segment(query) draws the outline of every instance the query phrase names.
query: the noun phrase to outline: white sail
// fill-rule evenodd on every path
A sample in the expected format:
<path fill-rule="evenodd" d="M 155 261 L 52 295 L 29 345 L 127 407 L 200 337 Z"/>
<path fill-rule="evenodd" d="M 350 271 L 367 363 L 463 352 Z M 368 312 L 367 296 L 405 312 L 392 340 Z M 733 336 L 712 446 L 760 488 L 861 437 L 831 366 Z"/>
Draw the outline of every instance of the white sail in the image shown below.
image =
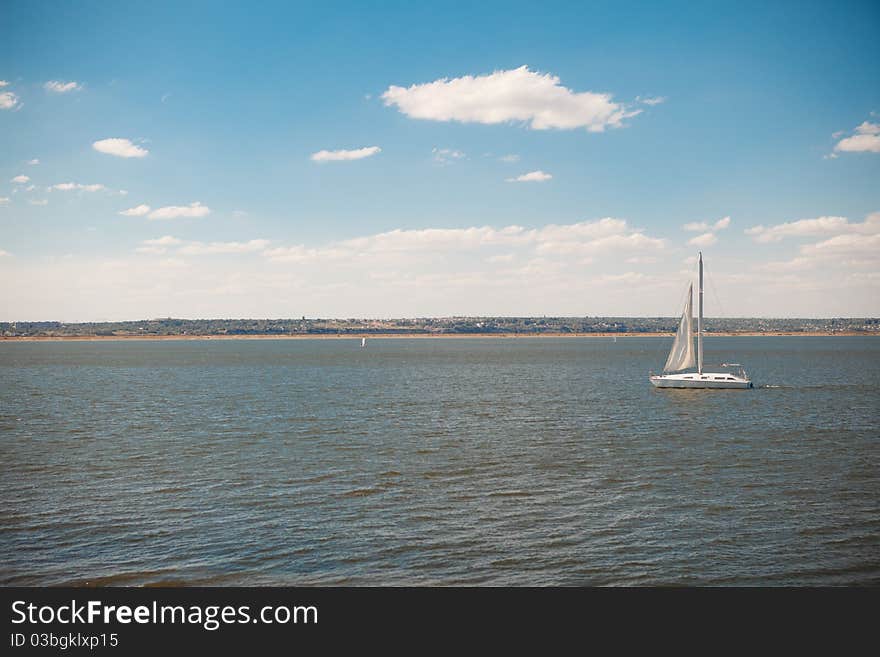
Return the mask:
<path fill-rule="evenodd" d="M 689 287 L 687 299 L 675 339 L 664 367 L 665 372 L 674 372 L 694 367 L 696 362 L 694 353 L 693 338 L 693 327 L 692 306 L 693 292 L 691 283 Z"/>

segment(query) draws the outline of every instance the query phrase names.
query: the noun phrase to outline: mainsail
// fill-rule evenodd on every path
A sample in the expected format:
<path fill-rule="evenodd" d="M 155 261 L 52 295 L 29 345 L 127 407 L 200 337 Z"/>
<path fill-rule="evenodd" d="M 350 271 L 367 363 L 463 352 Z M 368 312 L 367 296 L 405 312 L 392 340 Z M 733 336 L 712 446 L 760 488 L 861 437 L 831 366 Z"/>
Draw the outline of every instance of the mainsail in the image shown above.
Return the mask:
<path fill-rule="evenodd" d="M 693 285 L 691 284 L 688 291 L 687 299 L 675 339 L 664 367 L 665 372 L 674 372 L 694 367 L 696 363 L 693 344 L 693 319 L 692 315 Z"/>

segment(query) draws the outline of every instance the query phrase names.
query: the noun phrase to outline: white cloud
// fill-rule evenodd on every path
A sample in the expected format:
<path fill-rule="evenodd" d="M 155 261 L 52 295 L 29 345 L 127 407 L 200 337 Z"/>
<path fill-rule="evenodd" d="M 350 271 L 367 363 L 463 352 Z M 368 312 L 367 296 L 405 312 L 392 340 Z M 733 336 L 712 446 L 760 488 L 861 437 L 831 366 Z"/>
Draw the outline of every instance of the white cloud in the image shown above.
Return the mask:
<path fill-rule="evenodd" d="M 144 244 L 152 246 L 171 246 L 178 245 L 184 242 L 178 238 L 168 235 L 162 237 L 153 239 L 144 240 Z"/>
<path fill-rule="evenodd" d="M 13 255 L 7 251 L 0 249 L 0 257 L 7 257 Z"/>
<path fill-rule="evenodd" d="M 0 197 L 0 205 L 4 205 L 8 204 L 10 200 L 9 197 Z"/>
<path fill-rule="evenodd" d="M 140 205 L 121 211 L 117 213 L 123 216 L 138 217 L 146 215 L 150 212 L 150 206 L 145 204 L 140 204 Z"/>
<path fill-rule="evenodd" d="M 688 243 L 689 245 L 701 247 L 711 246 L 717 242 L 717 237 L 714 233 L 708 232 L 697 236 L 689 240 Z"/>
<path fill-rule="evenodd" d="M 386 106 L 396 106 L 399 111 L 412 118 L 440 121 L 476 122 L 486 124 L 526 122 L 531 129 L 569 129 L 584 128 L 592 132 L 600 132 L 610 127 L 621 127 L 623 120 L 640 113 L 612 100 L 611 93 L 575 92 L 561 85 L 558 77 L 529 70 L 526 65 L 516 69 L 497 71 L 487 75 L 443 78 L 424 84 L 415 84 L 407 88 L 392 85 L 381 95 Z"/>
<path fill-rule="evenodd" d="M 38 165 L 40 164 L 40 160 L 36 158 L 35 158 L 25 162 L 29 165 Z"/>
<path fill-rule="evenodd" d="M 511 248 L 523 249 L 530 256 L 541 255 L 589 257 L 628 251 L 632 252 L 661 249 L 665 246 L 664 240 L 649 237 L 639 230 L 632 229 L 624 219 L 604 218 L 599 220 L 563 225 L 550 224 L 538 229 L 529 229 L 514 225 L 498 229 L 489 226 L 445 229 L 395 230 L 379 234 L 336 242 L 318 248 L 301 245 L 268 249 L 264 254 L 272 261 L 301 263 L 371 261 L 376 258 L 386 259 L 390 257 L 415 258 L 452 256 L 468 252 L 502 247 L 507 249 L 502 260 L 508 260 Z"/>
<path fill-rule="evenodd" d="M 705 222 L 696 222 L 688 223 L 682 226 L 683 230 L 697 232 L 705 232 L 721 230 L 727 228 L 730 224 L 731 220 L 728 215 L 712 224 Z"/>
<path fill-rule="evenodd" d="M 82 85 L 74 81 L 62 82 L 63 81 L 47 81 L 43 86 L 47 91 L 61 94 L 73 91 L 78 91 L 82 89 Z"/>
<path fill-rule="evenodd" d="M 32 205 L 39 206 L 44 206 L 48 204 L 48 200 L 44 199 L 40 199 L 38 200 L 31 200 L 28 202 Z"/>
<path fill-rule="evenodd" d="M 9 82 L 5 80 L 0 80 L 0 88 L 4 87 L 9 85 Z"/>
<path fill-rule="evenodd" d="M 210 255 L 252 253 L 264 251 L 270 245 L 270 241 L 265 239 L 255 239 L 244 242 L 215 242 L 205 243 L 197 241 L 185 241 L 169 235 L 158 238 L 145 240 L 135 249 L 138 253 L 159 255 L 164 254 L 172 247 L 176 247 L 175 253 L 179 255 Z"/>
<path fill-rule="evenodd" d="M 11 179 L 11 182 L 17 184 L 25 184 L 29 182 L 30 178 L 25 175 L 18 175 Z"/>
<path fill-rule="evenodd" d="M 127 319 L 152 316 L 237 317 L 398 317 L 472 315 L 669 315 L 678 305 L 687 280 L 693 277 L 693 267 L 682 270 L 680 250 L 620 218 L 603 219 L 531 228 L 516 225 L 396 230 L 330 242 L 278 245 L 261 239 L 230 242 L 193 242 L 167 235 L 135 244 L 140 253 L 108 259 L 79 256 L 69 259 L 19 256 L 3 261 L 3 283 L 0 287 L 0 319 L 19 317 L 50 317 L 70 320 Z M 796 254 L 801 260 L 762 269 L 760 257 L 718 255 L 711 266 L 712 280 L 728 316 L 877 316 L 880 300 L 880 269 L 877 244 L 870 233 L 846 233 L 860 240 L 822 244 L 817 255 Z"/>
<path fill-rule="evenodd" d="M 656 97 L 637 97 L 637 101 L 643 104 L 651 106 L 655 106 L 663 103 L 667 100 L 666 97 L 658 96 Z"/>
<path fill-rule="evenodd" d="M 537 170 L 512 178 L 506 179 L 506 182 L 543 182 L 552 179 L 552 175 L 539 170 Z"/>
<path fill-rule="evenodd" d="M 838 235 L 816 244 L 805 245 L 801 247 L 801 253 L 805 256 L 843 256 L 866 255 L 877 256 L 880 252 L 880 232 L 873 234 L 858 234 L 854 233 Z"/>
<path fill-rule="evenodd" d="M 345 161 L 357 160 L 369 157 L 381 152 L 381 148 L 377 146 L 373 146 L 350 150 L 337 150 L 333 151 L 323 150 L 313 153 L 310 157 L 311 160 L 316 162 Z"/>
<path fill-rule="evenodd" d="M 20 108 L 22 105 L 17 95 L 10 91 L 0 93 L 0 109 L 7 110 L 14 110 Z"/>
<path fill-rule="evenodd" d="M 223 254 L 250 253 L 259 252 L 264 250 L 269 246 L 270 241 L 266 239 L 255 239 L 245 242 L 213 242 L 209 243 L 193 242 L 186 244 L 178 249 L 178 253 L 185 255 L 200 255 Z"/>
<path fill-rule="evenodd" d="M 436 163 L 443 165 L 449 164 L 455 161 L 466 157 L 465 153 L 454 149 L 443 148 L 441 149 L 435 148 L 432 149 L 433 159 Z"/>
<path fill-rule="evenodd" d="M 759 241 L 777 241 L 783 236 L 805 236 L 834 235 L 819 242 L 800 246 L 799 251 L 800 255 L 788 261 L 771 262 L 761 266 L 763 270 L 774 272 L 782 272 L 814 270 L 830 277 L 834 270 L 867 267 L 880 268 L 880 212 L 868 214 L 863 222 L 850 223 L 845 217 L 822 217 L 812 220 L 802 220 L 772 227 L 756 234 Z"/>
<path fill-rule="evenodd" d="M 89 192 L 96 192 L 105 189 L 104 184 L 83 184 L 68 182 L 70 183 L 62 183 L 53 185 L 51 189 L 62 191 L 66 191 L 79 190 Z"/>
<path fill-rule="evenodd" d="M 865 121 L 856 128 L 853 135 L 840 140 L 834 147 L 835 152 L 869 152 L 880 153 L 880 124 Z"/>
<path fill-rule="evenodd" d="M 109 138 L 97 141 L 92 144 L 93 149 L 99 152 L 125 158 L 141 158 L 146 156 L 150 151 L 134 144 L 129 139 L 119 138 Z"/>
<path fill-rule="evenodd" d="M 517 154 L 510 154 L 499 157 L 499 161 L 507 163 L 515 163 L 520 161 L 520 156 Z"/>
<path fill-rule="evenodd" d="M 207 216 L 212 211 L 207 206 L 203 206 L 200 202 L 194 202 L 187 206 L 165 206 L 152 211 L 148 216 L 149 219 L 156 220 L 164 220 L 177 218 L 181 217 L 196 218 Z"/>
<path fill-rule="evenodd" d="M 863 223 L 850 223 L 847 218 L 836 216 L 825 216 L 809 219 L 805 219 L 769 226 L 760 225 L 745 230 L 745 234 L 752 236 L 755 241 L 762 243 L 777 242 L 787 237 L 807 237 L 845 233 L 873 233 L 880 232 L 880 213 L 874 213 L 867 216 Z"/>

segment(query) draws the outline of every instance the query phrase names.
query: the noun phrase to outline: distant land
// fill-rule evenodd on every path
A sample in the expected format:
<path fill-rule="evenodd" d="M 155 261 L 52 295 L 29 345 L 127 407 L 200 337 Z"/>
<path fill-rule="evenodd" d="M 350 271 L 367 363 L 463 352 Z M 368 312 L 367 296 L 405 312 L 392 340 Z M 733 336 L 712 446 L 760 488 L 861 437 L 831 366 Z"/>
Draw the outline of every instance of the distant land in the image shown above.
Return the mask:
<path fill-rule="evenodd" d="M 673 333 L 677 328 L 679 317 L 462 317 L 395 319 L 186 319 L 164 318 L 136 321 L 68 323 L 47 321 L 39 322 L 0 322 L 0 339 L 48 339 L 214 337 L 320 337 L 353 336 L 413 336 L 430 337 L 492 335 L 525 336 L 606 335 L 660 335 Z M 712 335 L 880 335 L 880 318 L 843 318 L 821 319 L 797 318 L 705 318 L 705 331 Z"/>

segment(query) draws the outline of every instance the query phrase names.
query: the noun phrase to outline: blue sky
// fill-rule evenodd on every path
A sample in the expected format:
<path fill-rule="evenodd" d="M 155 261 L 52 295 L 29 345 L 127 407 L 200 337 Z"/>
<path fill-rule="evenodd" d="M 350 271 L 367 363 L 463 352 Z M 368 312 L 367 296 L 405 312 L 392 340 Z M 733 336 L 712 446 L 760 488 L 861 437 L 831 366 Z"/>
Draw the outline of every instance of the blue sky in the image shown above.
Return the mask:
<path fill-rule="evenodd" d="M 168 316 L 325 316 L 675 314 L 700 247 L 727 315 L 799 316 L 879 315 L 880 296 L 880 10 L 876 3 L 423 3 L 5 3 L 0 11 L 0 223 L 0 320 L 100 320 Z M 346 151 L 330 162 L 312 159 L 320 151 Z M 380 150 L 357 160 L 351 153 L 372 146 Z"/>

